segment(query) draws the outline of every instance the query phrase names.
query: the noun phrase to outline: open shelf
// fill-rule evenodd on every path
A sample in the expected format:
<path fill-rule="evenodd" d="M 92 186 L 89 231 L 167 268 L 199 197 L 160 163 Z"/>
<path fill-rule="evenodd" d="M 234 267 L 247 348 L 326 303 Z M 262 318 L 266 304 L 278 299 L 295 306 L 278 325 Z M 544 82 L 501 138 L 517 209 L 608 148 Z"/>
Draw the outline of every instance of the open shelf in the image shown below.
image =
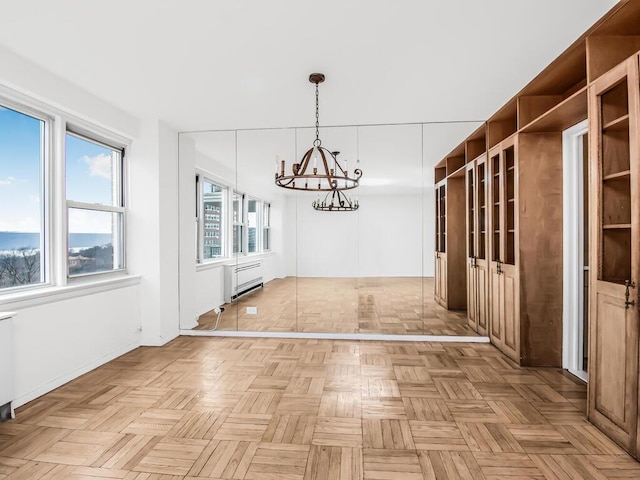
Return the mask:
<path fill-rule="evenodd" d="M 631 224 L 606 224 L 601 227 L 605 230 L 624 229 L 629 229 L 631 228 Z"/>
<path fill-rule="evenodd" d="M 512 135 L 517 132 L 517 103 L 515 99 L 508 103 L 488 120 L 487 125 L 488 148 L 491 148 Z"/>
<path fill-rule="evenodd" d="M 618 180 L 618 181 L 627 179 L 629 178 L 631 173 L 629 169 L 624 171 L 618 172 L 604 176 L 602 181 L 614 181 Z"/>
<path fill-rule="evenodd" d="M 603 132 L 612 131 L 621 131 L 628 130 L 629 126 L 629 114 L 624 115 L 611 121 L 606 124 L 604 124 L 602 128 Z"/>
<path fill-rule="evenodd" d="M 528 133 L 541 132 L 553 132 L 562 131 L 586 119 L 587 117 L 587 88 L 585 86 L 552 108 L 548 110 L 522 127 L 519 131 Z"/>
<path fill-rule="evenodd" d="M 486 140 L 486 124 L 483 124 L 475 130 L 465 141 L 465 155 L 466 163 L 472 162 L 487 151 Z"/>
<path fill-rule="evenodd" d="M 601 120 L 603 127 L 622 118 L 629 113 L 628 88 L 626 78 L 619 82 L 607 91 L 601 94 L 600 98 L 601 108 Z"/>

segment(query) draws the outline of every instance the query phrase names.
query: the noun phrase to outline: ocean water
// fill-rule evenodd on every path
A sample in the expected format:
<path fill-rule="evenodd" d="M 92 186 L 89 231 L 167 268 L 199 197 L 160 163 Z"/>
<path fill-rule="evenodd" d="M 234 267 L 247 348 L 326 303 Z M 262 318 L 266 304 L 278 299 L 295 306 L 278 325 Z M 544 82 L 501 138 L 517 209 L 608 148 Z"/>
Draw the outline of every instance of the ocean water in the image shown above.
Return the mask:
<path fill-rule="evenodd" d="M 6 251 L 17 250 L 23 248 L 39 248 L 39 233 L 9 232 L 0 232 L 0 251 Z M 111 234 L 86 233 L 70 233 L 69 248 L 82 248 L 105 245 L 112 242 L 112 238 Z"/>

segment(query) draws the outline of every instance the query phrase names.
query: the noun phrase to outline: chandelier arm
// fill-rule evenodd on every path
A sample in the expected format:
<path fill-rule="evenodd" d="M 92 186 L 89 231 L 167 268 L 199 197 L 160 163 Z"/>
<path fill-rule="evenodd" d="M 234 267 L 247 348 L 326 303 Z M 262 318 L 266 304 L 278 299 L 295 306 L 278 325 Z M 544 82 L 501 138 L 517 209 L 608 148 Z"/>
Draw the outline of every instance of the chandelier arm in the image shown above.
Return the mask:
<path fill-rule="evenodd" d="M 307 150 L 303 156 L 300 166 L 296 175 L 304 175 L 307 169 L 310 162 L 311 156 L 314 148 L 310 148 L 312 149 Z"/>
<path fill-rule="evenodd" d="M 327 162 L 326 157 L 324 152 L 326 149 L 322 147 L 319 147 L 318 150 L 319 150 L 321 155 L 326 176 L 330 176 L 330 169 Z M 329 151 L 330 155 L 332 154 Z M 331 183 L 331 180 L 328 181 Z"/>

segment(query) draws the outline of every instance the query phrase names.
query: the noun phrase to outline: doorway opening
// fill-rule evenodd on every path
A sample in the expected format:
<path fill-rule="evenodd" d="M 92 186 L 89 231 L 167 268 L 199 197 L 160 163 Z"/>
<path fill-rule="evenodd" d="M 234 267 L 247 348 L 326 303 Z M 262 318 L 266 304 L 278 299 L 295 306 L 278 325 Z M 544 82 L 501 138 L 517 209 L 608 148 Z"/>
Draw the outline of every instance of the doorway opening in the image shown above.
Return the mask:
<path fill-rule="evenodd" d="M 588 153 L 588 126 L 586 120 L 563 131 L 563 367 L 586 382 L 588 378 L 588 280 L 589 276 L 588 233 L 589 192 L 588 185 L 589 160 Z"/>

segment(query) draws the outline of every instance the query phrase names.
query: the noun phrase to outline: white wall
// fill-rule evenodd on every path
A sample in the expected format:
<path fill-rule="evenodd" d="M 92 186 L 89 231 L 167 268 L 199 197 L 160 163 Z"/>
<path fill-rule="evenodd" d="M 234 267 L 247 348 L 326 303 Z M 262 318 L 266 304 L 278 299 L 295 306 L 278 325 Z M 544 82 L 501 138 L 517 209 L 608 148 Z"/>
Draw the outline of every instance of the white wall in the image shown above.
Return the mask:
<path fill-rule="evenodd" d="M 14 318 L 15 388 L 16 397 L 14 407 L 19 406 L 61 385 L 138 346 L 140 341 L 140 335 L 137 331 L 140 315 L 140 295 L 138 285 L 108 291 L 31 307 L 17 308 L 18 315 Z"/>
<path fill-rule="evenodd" d="M 128 167 L 127 203 L 128 209 L 126 239 L 130 278 L 123 283 L 85 289 L 61 288 L 32 300 L 0 298 L 0 311 L 17 311 L 14 323 L 16 397 L 14 406 L 18 406 L 141 344 L 160 345 L 175 337 L 178 331 L 177 264 L 177 185 L 176 181 L 177 157 L 177 131 L 152 119 L 142 121 L 116 108 L 22 58 L 0 47 L 0 93 L 22 96 L 24 101 L 36 101 L 132 140 L 126 160 Z"/>
<path fill-rule="evenodd" d="M 317 212 L 311 206 L 313 195 L 301 193 L 297 195 L 297 208 L 289 212 L 289 219 L 295 226 L 296 250 L 290 253 L 288 264 L 298 265 L 292 274 L 303 277 L 365 277 L 388 276 L 422 276 L 422 194 L 377 196 L 371 195 L 359 197 L 360 207 L 356 212 Z"/>

